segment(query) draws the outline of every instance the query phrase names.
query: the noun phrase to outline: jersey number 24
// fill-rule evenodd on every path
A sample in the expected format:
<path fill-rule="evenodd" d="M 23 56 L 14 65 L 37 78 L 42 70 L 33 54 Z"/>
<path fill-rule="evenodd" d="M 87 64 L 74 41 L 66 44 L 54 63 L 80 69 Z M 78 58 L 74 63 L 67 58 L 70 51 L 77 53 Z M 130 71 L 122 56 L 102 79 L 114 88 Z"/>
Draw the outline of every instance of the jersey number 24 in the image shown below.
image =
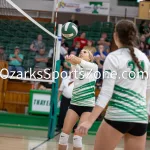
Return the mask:
<path fill-rule="evenodd" d="M 132 80 L 133 79 L 136 77 L 137 73 L 136 69 L 137 67 L 134 61 L 129 61 L 128 63 L 128 67 L 130 67 L 132 72 L 134 73 L 130 73 L 129 76 Z M 140 71 L 144 71 L 145 65 L 144 61 L 140 61 L 140 63 L 139 63 L 141 67 L 143 70 L 139 70 L 138 74 L 139 72 L 139 76 L 145 75 Z M 143 77 L 142 76 L 142 78 L 143 78 Z"/>

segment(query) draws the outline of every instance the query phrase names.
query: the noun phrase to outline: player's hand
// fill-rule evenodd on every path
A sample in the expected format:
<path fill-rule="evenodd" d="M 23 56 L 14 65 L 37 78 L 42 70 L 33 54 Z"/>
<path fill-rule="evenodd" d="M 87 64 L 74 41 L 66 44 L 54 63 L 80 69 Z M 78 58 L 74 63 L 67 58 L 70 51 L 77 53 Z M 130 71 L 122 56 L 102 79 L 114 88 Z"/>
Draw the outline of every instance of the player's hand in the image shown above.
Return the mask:
<path fill-rule="evenodd" d="M 83 136 L 87 134 L 88 134 L 88 130 L 91 128 L 92 124 L 91 122 L 87 121 L 84 122 L 78 126 L 76 130 L 75 131 L 76 134 Z"/>
<path fill-rule="evenodd" d="M 66 55 L 65 58 L 66 61 L 71 63 L 72 64 L 76 64 L 74 63 L 76 56 L 72 55 Z"/>
<path fill-rule="evenodd" d="M 66 55 L 65 58 L 66 62 L 68 59 L 68 61 L 72 59 L 72 55 Z"/>
<path fill-rule="evenodd" d="M 76 56 L 71 54 L 70 56 L 69 54 L 69 59 L 72 60 L 76 58 Z"/>

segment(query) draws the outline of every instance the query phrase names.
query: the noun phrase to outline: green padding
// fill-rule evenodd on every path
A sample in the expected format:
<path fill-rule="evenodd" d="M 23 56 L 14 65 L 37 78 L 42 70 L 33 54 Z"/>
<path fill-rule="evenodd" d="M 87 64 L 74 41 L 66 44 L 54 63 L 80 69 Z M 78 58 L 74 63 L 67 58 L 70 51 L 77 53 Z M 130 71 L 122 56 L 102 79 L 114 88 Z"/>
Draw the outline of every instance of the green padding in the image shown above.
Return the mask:
<path fill-rule="evenodd" d="M 42 95 L 42 93 L 46 94 L 50 94 L 51 92 L 52 91 L 40 90 L 36 90 L 32 89 L 31 91 L 30 89 L 30 93 L 41 93 Z"/>
<path fill-rule="evenodd" d="M 34 116 L 30 115 L 18 114 L 4 113 L 0 113 L 0 123 L 6 124 L 10 124 L 14 125 L 14 124 L 18 125 L 22 125 L 35 126 L 47 127 L 48 125 L 48 117 L 46 116 Z"/>

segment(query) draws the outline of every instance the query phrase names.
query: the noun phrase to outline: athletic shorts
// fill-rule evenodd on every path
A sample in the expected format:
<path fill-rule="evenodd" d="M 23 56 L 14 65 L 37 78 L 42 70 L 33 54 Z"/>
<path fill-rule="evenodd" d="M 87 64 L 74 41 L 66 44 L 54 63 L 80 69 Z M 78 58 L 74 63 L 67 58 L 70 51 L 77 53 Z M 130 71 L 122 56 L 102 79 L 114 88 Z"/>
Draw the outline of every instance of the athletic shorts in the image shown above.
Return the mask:
<path fill-rule="evenodd" d="M 140 136 L 144 135 L 147 131 L 148 124 L 139 123 L 127 122 L 114 121 L 106 119 L 105 117 L 104 119 L 105 121 L 114 128 L 124 134 L 127 133 L 128 133 L 134 136 Z"/>
<path fill-rule="evenodd" d="M 83 106 L 79 106 L 70 104 L 72 105 L 69 106 L 69 110 L 70 109 L 74 111 L 78 114 L 79 118 L 82 114 L 82 113 L 87 112 L 92 112 L 93 108 L 94 107 Z"/>

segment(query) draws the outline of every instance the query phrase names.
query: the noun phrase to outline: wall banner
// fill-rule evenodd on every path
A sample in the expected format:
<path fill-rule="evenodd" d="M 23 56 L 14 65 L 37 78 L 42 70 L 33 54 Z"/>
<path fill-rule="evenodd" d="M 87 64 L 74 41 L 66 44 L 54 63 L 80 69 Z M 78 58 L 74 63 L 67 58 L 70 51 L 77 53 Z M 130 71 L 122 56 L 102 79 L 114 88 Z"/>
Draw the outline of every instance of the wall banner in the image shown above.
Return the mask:
<path fill-rule="evenodd" d="M 58 6 L 59 7 L 58 11 L 61 12 L 68 12 L 77 13 L 92 14 L 107 15 L 109 15 L 110 3 L 106 2 L 97 2 L 86 0 L 87 1 L 81 0 L 57 0 L 59 1 Z"/>

